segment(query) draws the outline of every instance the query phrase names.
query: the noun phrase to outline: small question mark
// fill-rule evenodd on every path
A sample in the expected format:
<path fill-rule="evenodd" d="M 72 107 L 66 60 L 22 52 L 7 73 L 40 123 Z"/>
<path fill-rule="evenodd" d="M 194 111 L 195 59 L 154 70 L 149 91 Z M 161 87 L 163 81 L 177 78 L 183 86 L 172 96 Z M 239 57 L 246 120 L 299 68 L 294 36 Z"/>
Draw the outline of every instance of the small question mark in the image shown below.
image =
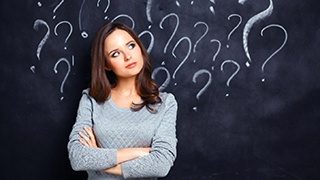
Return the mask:
<path fill-rule="evenodd" d="M 190 38 L 186 37 L 182 37 L 176 44 L 173 49 L 172 51 L 172 55 L 176 58 L 176 57 L 175 53 L 174 53 L 178 45 L 184 40 L 186 40 L 188 42 L 189 46 L 188 52 L 187 53 L 185 57 L 181 62 L 174 72 L 173 75 L 173 79 L 175 79 L 175 76 L 177 72 L 186 61 L 188 58 L 191 52 L 192 46 L 192 44 Z"/>
<path fill-rule="evenodd" d="M 73 27 L 71 23 L 67 21 L 62 21 L 60 22 L 55 26 L 54 31 L 55 35 L 58 36 L 57 29 L 61 24 L 65 24 L 69 25 L 69 29 L 70 29 L 68 34 L 66 38 L 65 37 L 65 42 L 66 44 L 73 31 Z M 64 47 L 65 51 L 67 48 L 68 47 Z"/>
<path fill-rule="evenodd" d="M 223 68 L 226 63 L 231 63 L 235 65 L 236 65 L 237 68 L 235 72 L 228 78 L 227 83 L 226 83 L 229 88 L 231 80 L 235 77 L 234 76 L 239 72 L 240 68 L 240 65 L 236 62 L 232 60 L 225 60 L 221 65 L 220 69 L 223 73 L 224 69 L 225 68 Z M 226 94 L 226 96 L 229 96 L 229 94 Z"/>
<path fill-rule="evenodd" d="M 211 41 L 209 42 L 214 43 L 212 42 L 218 43 L 218 48 L 212 59 L 213 62 L 215 62 L 217 55 L 220 53 L 221 49 L 221 42 L 220 41 L 216 39 L 209 40 Z M 212 66 L 212 70 L 214 70 L 214 66 Z"/>
<path fill-rule="evenodd" d="M 113 22 L 122 17 L 125 17 L 129 19 L 132 23 L 131 29 L 134 29 L 135 27 L 135 22 L 132 17 L 126 14 L 121 14 L 117 16 L 112 20 L 110 21 Z"/>
<path fill-rule="evenodd" d="M 208 87 L 212 82 L 212 76 L 210 72 L 208 70 L 204 69 L 202 69 L 198 70 L 193 76 L 193 80 L 192 78 L 193 83 L 197 83 L 196 79 L 202 74 L 208 74 L 209 77 L 207 82 L 203 88 L 197 93 L 196 97 L 199 101 L 201 95 L 205 92 Z"/>
<path fill-rule="evenodd" d="M 59 4 L 54 8 L 53 13 L 55 13 L 59 7 L 63 4 L 64 0 L 61 0 Z M 53 18 L 54 20 L 56 17 L 56 15 L 54 15 Z"/>
<path fill-rule="evenodd" d="M 108 3 L 104 11 L 105 14 L 108 10 L 110 6 L 110 0 L 107 0 Z M 100 1 L 102 0 L 98 0 L 97 3 L 97 7 L 101 6 L 100 5 Z M 106 15 L 104 19 L 107 19 L 109 17 L 107 16 Z"/>
<path fill-rule="evenodd" d="M 238 14 L 232 14 L 228 16 L 228 18 L 229 22 L 231 18 L 234 17 L 238 17 L 239 18 L 239 22 L 238 23 L 231 31 L 228 35 L 228 41 L 229 41 L 231 36 L 234 32 L 240 25 L 242 22 L 242 17 Z M 226 47 L 229 48 L 229 44 L 227 44 Z"/>
<path fill-rule="evenodd" d="M 64 91 L 63 92 L 64 85 L 67 79 L 71 69 L 71 66 L 69 62 L 66 58 L 60 58 L 57 62 L 54 67 L 54 69 L 53 69 L 56 74 L 58 73 L 57 67 L 60 63 L 65 62 L 67 64 L 68 68 L 68 69 L 62 82 L 60 88 L 60 92 L 63 93 Z M 62 101 L 64 99 L 63 95 L 60 99 Z"/>
<path fill-rule="evenodd" d="M 165 81 L 163 83 L 159 88 L 159 91 L 163 91 L 169 84 L 171 80 L 169 71 L 164 67 L 159 67 L 155 69 L 152 73 L 152 79 L 155 79 L 155 77 L 158 73 L 160 70 L 165 71 L 167 76 Z"/>
<path fill-rule="evenodd" d="M 197 83 L 196 79 L 202 74 L 208 74 L 208 80 L 204 87 L 197 93 L 196 97 L 199 101 L 201 95 L 204 93 L 212 82 L 212 76 L 210 72 L 208 70 L 204 69 L 202 69 L 198 70 L 193 76 L 193 80 L 192 78 L 193 83 Z M 197 107 L 193 107 L 193 110 L 196 111 L 197 111 Z"/>
<path fill-rule="evenodd" d="M 276 27 L 282 29 L 285 35 L 284 41 L 283 42 L 281 46 L 266 59 L 261 68 L 261 69 L 263 73 L 266 65 L 272 57 L 276 55 L 285 45 L 287 41 L 288 37 L 287 31 L 286 30 L 283 26 L 276 24 L 272 24 L 267 26 L 261 30 L 261 36 L 265 35 L 263 34 L 265 30 L 272 27 Z M 265 78 L 263 78 L 262 81 L 263 83 L 265 80 Z"/>
<path fill-rule="evenodd" d="M 45 35 L 42 39 L 38 46 L 36 53 L 36 55 L 39 61 L 40 59 L 40 54 L 42 50 L 43 46 L 46 42 L 50 35 L 50 28 L 47 23 L 44 20 L 38 19 L 34 22 L 34 24 L 33 28 L 38 31 L 38 29 L 41 24 L 45 26 L 47 29 L 47 31 Z"/>
<path fill-rule="evenodd" d="M 145 34 L 146 34 L 146 33 L 150 35 L 151 38 L 147 51 L 149 54 L 153 48 L 154 44 L 154 37 L 152 33 L 151 32 L 146 30 L 147 31 L 144 31 L 139 34 L 139 38 Z"/>

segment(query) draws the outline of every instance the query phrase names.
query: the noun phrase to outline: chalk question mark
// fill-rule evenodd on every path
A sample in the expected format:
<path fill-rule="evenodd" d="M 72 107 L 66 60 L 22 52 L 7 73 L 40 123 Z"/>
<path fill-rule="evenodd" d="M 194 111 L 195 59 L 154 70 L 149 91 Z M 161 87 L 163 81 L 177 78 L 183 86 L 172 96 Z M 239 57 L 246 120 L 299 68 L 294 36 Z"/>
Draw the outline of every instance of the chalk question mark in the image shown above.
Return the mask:
<path fill-rule="evenodd" d="M 279 28 L 284 31 L 285 36 L 284 40 L 281 46 L 266 59 L 263 64 L 261 68 L 262 72 L 264 72 L 265 67 L 268 62 L 269 62 L 271 58 L 275 56 L 285 45 L 287 41 L 288 37 L 287 31 L 286 30 L 283 26 L 276 24 L 272 24 L 267 26 L 261 30 L 261 36 L 265 35 L 263 34 L 266 29 L 273 27 Z M 265 78 L 263 78 L 262 81 L 263 83 L 265 80 Z"/>
<path fill-rule="evenodd" d="M 213 62 L 215 62 L 217 55 L 220 53 L 221 49 L 221 42 L 220 41 L 216 39 L 213 39 L 209 41 L 212 43 L 214 42 L 218 44 L 218 48 L 214 55 L 212 59 Z M 212 70 L 214 70 L 214 66 L 212 66 Z"/>
<path fill-rule="evenodd" d="M 226 60 L 221 64 L 220 69 L 223 73 L 224 69 L 224 65 L 227 63 L 231 63 L 235 65 L 236 65 L 237 69 L 236 70 L 228 79 L 226 83 L 226 84 L 229 88 L 231 80 L 236 76 L 240 69 L 240 65 L 236 62 L 233 60 Z M 229 94 L 226 94 L 226 96 L 229 96 Z"/>
<path fill-rule="evenodd" d="M 147 52 L 150 53 L 153 48 L 154 44 L 154 38 L 153 34 L 149 31 L 145 30 L 146 31 L 141 32 L 138 37 L 141 38 L 141 36 L 142 36 L 147 33 L 148 34 L 149 34 L 151 39 L 148 47 Z"/>
<path fill-rule="evenodd" d="M 40 54 L 42 50 L 43 46 L 46 42 L 50 35 L 50 28 L 47 23 L 44 20 L 38 19 L 34 22 L 34 24 L 33 28 L 38 31 L 40 25 L 44 25 L 47 29 L 47 31 L 45 35 L 42 39 L 39 44 L 36 52 L 36 57 L 37 55 L 38 60 L 40 60 Z"/>
<path fill-rule="evenodd" d="M 232 14 L 228 16 L 228 20 L 230 21 L 232 17 L 238 17 L 239 19 L 239 21 L 236 25 L 231 31 L 228 35 L 228 41 L 229 41 L 231 36 L 234 32 L 240 25 L 242 22 L 242 17 L 238 14 Z M 227 44 L 226 47 L 229 48 L 229 44 Z"/>
<path fill-rule="evenodd" d="M 153 0 L 149 0 L 147 1 L 146 10 L 147 19 L 151 25 L 153 22 L 151 16 L 151 11 Z"/>
<path fill-rule="evenodd" d="M 208 80 L 206 84 L 205 83 L 204 88 L 203 86 L 197 94 L 196 97 L 199 101 L 201 95 L 205 92 L 212 82 L 212 76 L 210 72 L 208 70 L 204 69 L 201 69 L 199 70 L 194 74 L 192 79 L 193 83 L 197 83 L 197 81 L 196 81 L 199 76 L 203 74 L 207 74 L 208 76 Z M 193 107 L 193 110 L 196 111 L 197 111 L 197 107 Z"/>
<path fill-rule="evenodd" d="M 64 42 L 67 43 L 67 42 L 73 31 L 73 27 L 71 23 L 67 21 L 62 21 L 60 22 L 55 26 L 54 31 L 55 35 L 58 36 L 57 29 L 61 24 L 65 24 L 69 25 L 69 32 L 67 36 L 66 37 Z M 65 51 L 67 48 L 68 47 L 64 47 Z"/>
<path fill-rule="evenodd" d="M 64 85 L 67 79 L 71 69 L 71 66 L 69 62 L 66 58 L 60 58 L 57 62 L 54 67 L 54 69 L 53 69 L 56 74 L 58 73 L 57 67 L 60 63 L 65 62 L 67 64 L 68 68 L 68 69 L 61 84 L 60 88 L 60 92 L 63 93 Z M 64 99 L 63 95 L 60 99 L 62 101 Z"/>
<path fill-rule="evenodd" d="M 193 52 L 195 53 L 196 52 L 196 48 L 198 44 L 204 37 L 207 33 L 208 33 L 209 29 L 208 25 L 204 22 L 196 22 L 198 23 L 194 24 L 194 28 L 201 24 L 202 26 L 203 24 L 206 28 L 205 32 L 204 32 L 196 42 L 193 48 Z"/>
<path fill-rule="evenodd" d="M 110 0 L 107 0 L 107 5 L 104 11 L 105 14 L 108 10 L 110 6 Z M 101 6 L 100 5 L 100 1 L 102 0 L 98 0 L 97 3 L 97 7 Z M 104 19 L 107 19 L 109 17 L 107 16 L 106 15 Z"/>
<path fill-rule="evenodd" d="M 268 0 L 270 1 L 270 3 L 269 7 L 265 10 L 255 15 L 251 18 L 249 19 L 244 28 L 243 33 L 243 47 L 246 55 L 249 61 L 249 62 L 246 63 L 247 68 L 248 67 L 250 66 L 251 58 L 248 46 L 248 38 L 250 31 L 254 24 L 266 18 L 272 14 L 273 10 L 273 2 L 272 0 Z M 239 0 L 238 2 L 241 4 L 243 4 L 248 0 Z"/>
<path fill-rule="evenodd" d="M 159 71 L 165 71 L 166 73 L 166 79 L 159 88 L 159 91 L 163 91 L 169 84 L 171 80 L 169 71 L 164 67 L 159 67 L 155 69 L 152 73 L 152 79 L 156 79 L 155 78 Z"/>
<path fill-rule="evenodd" d="M 199 99 L 200 99 L 200 97 L 207 89 L 212 82 L 212 76 L 210 72 L 208 70 L 204 69 L 202 69 L 198 70 L 193 76 L 193 80 L 192 78 L 193 83 L 197 83 L 196 79 L 202 74 L 207 74 L 208 76 L 208 80 L 204 87 L 197 93 L 196 98 Z"/>
<path fill-rule="evenodd" d="M 178 45 L 184 40 L 188 42 L 189 48 L 187 53 L 183 60 L 181 62 L 176 69 L 173 74 L 173 78 L 174 80 L 177 72 L 186 61 L 188 58 L 191 52 L 192 48 L 192 43 L 190 39 L 191 38 L 186 37 L 182 37 L 176 44 L 173 49 L 172 51 L 172 55 L 176 58 L 175 51 Z"/>
<path fill-rule="evenodd" d="M 172 40 L 177 31 L 177 30 L 179 26 L 179 19 L 178 15 L 174 13 L 169 13 L 171 14 L 166 15 L 161 21 L 159 25 L 160 28 L 163 29 L 163 22 L 168 18 L 171 16 L 174 16 L 176 19 L 176 24 L 174 30 L 171 35 L 164 48 L 164 53 L 168 52 L 167 51 L 168 46 Z"/>
<path fill-rule="evenodd" d="M 61 0 L 59 4 L 53 9 L 53 13 L 55 13 L 59 7 L 63 4 L 64 0 Z M 54 15 L 53 18 L 54 20 L 56 17 L 56 15 Z"/>

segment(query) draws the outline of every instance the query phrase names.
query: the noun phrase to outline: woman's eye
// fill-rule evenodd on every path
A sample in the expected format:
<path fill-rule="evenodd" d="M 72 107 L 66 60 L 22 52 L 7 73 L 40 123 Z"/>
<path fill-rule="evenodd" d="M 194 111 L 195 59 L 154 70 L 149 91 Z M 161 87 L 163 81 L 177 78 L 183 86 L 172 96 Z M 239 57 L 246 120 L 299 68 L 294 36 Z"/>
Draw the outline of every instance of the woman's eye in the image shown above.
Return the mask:
<path fill-rule="evenodd" d="M 114 52 L 112 55 L 112 57 L 116 57 L 120 55 L 120 53 L 118 52 Z"/>
<path fill-rule="evenodd" d="M 136 45 L 134 43 L 130 43 L 132 44 L 129 44 L 129 49 L 133 49 Z"/>

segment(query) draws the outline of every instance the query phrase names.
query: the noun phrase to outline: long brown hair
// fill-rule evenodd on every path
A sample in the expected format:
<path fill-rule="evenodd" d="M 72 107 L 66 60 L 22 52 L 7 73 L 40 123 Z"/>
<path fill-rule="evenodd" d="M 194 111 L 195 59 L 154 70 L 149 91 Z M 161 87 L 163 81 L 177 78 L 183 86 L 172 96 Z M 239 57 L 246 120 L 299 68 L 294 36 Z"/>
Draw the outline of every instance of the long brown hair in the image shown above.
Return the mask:
<path fill-rule="evenodd" d="M 106 58 L 104 53 L 105 45 L 105 40 L 114 30 L 119 29 L 126 31 L 137 43 L 141 49 L 144 65 L 142 69 L 136 77 L 136 87 L 138 95 L 142 97 L 142 103 L 138 104 L 133 104 L 134 106 L 130 108 L 134 111 L 138 111 L 146 106 L 149 111 L 153 112 L 157 111 L 150 106 L 162 102 L 159 96 L 159 92 L 157 84 L 155 82 L 151 77 L 152 71 L 153 70 L 152 61 L 147 51 L 143 45 L 141 41 L 137 35 L 132 29 L 121 23 L 115 22 L 111 22 L 101 27 L 96 36 L 93 42 L 91 52 L 91 85 L 89 93 L 98 103 L 102 103 L 109 99 L 110 95 L 111 89 L 117 85 L 117 78 L 113 71 L 106 71 L 107 63 Z"/>

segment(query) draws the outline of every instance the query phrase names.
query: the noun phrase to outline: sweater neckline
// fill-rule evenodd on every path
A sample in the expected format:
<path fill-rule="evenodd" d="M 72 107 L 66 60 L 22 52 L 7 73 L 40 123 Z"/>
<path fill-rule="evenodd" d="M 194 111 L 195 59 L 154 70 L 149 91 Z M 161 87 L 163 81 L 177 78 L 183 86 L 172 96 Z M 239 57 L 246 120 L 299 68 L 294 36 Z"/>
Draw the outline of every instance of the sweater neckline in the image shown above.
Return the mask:
<path fill-rule="evenodd" d="M 132 112 L 131 108 L 121 107 L 116 104 L 113 100 L 111 96 L 108 101 L 108 102 L 110 105 L 112 107 L 118 111 L 125 112 Z"/>

